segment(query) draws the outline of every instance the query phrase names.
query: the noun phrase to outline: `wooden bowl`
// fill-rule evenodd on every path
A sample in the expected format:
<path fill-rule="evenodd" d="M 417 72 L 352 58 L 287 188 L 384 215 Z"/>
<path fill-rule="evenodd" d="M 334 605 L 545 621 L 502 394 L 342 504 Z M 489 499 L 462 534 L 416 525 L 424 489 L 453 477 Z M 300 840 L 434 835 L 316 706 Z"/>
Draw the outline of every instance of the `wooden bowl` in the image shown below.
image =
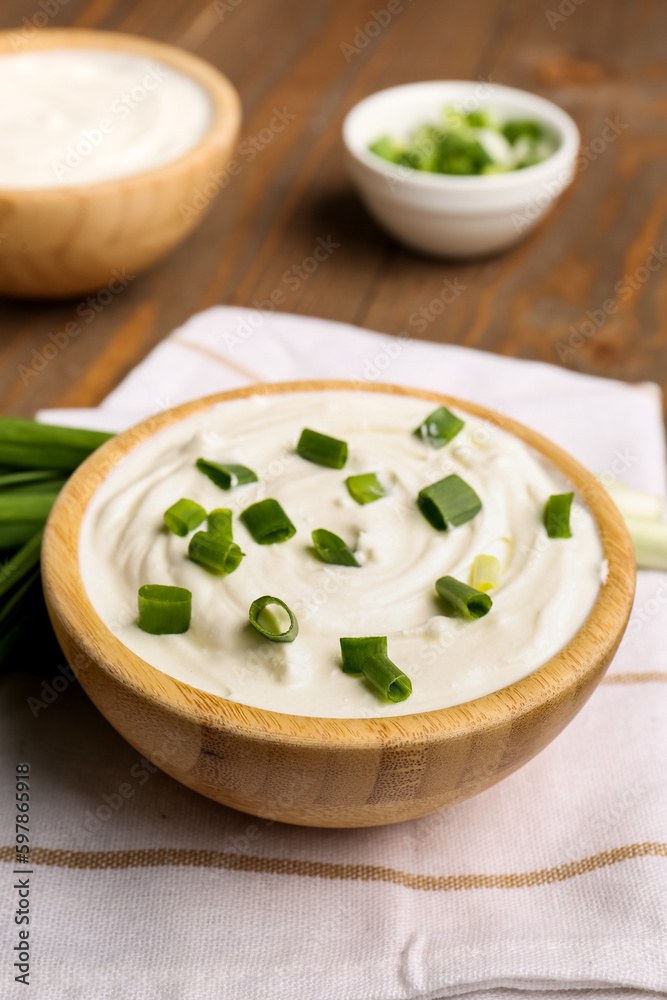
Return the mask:
<path fill-rule="evenodd" d="M 16 47 L 16 31 L 0 32 L 0 56 L 54 48 L 89 48 L 130 52 L 173 67 L 203 87 L 213 104 L 212 122 L 202 139 L 181 157 L 162 166 L 141 173 L 99 183 L 47 189 L 0 189 L 0 294 L 20 297 L 57 298 L 87 293 L 119 282 L 115 272 L 135 276 L 180 242 L 204 216 L 206 207 L 224 185 L 224 168 L 237 141 L 241 118 L 240 98 L 231 83 L 210 64 L 176 47 L 128 34 L 76 29 L 43 29 Z"/>
<path fill-rule="evenodd" d="M 546 746 L 577 713 L 598 683 L 615 652 L 626 625 L 634 595 L 635 567 L 631 542 L 617 508 L 592 475 L 566 453 L 530 429 L 482 407 L 431 392 L 389 386 L 317 381 L 253 386 L 191 402 L 151 418 L 106 443 L 73 474 L 57 500 L 47 524 L 42 551 L 42 573 L 46 600 L 56 634 L 81 684 L 106 718 L 140 753 L 182 783 L 212 799 L 257 816 L 308 826 L 349 827 L 377 825 L 419 817 L 472 796 L 514 771 Z M 389 718 L 333 719 L 296 716 L 252 708 L 201 691 L 161 673 L 125 647 L 97 616 L 83 587 L 78 563 L 78 543 L 82 517 L 95 491 L 119 460 L 139 443 L 172 423 L 220 402 L 249 396 L 326 389 L 389 393 L 414 397 L 467 411 L 511 432 L 548 458 L 571 480 L 597 520 L 609 575 L 584 625 L 559 653 L 527 677 L 495 693 L 443 710 Z"/>

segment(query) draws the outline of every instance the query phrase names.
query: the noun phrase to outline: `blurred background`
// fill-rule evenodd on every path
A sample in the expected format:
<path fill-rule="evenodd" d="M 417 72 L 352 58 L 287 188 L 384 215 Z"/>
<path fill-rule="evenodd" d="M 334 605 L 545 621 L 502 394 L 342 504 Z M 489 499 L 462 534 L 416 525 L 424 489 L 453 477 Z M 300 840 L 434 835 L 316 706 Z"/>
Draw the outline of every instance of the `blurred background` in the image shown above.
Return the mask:
<path fill-rule="evenodd" d="M 667 59 L 667 6 L 647 0 L 468 0 L 464 3 L 441 0 L 379 0 L 373 7 L 365 0 L 10 0 L 3 0 L 0 24 L 28 37 L 40 27 L 72 26 L 132 32 L 178 45 L 212 62 L 240 90 L 244 114 L 235 175 L 226 178 L 203 223 L 170 256 L 128 284 L 37 377 L 20 377 L 21 366 L 32 365 L 50 336 L 76 317 L 84 299 L 50 303 L 0 301 L 0 407 L 4 413 L 31 416 L 37 408 L 97 404 L 158 341 L 192 314 L 217 302 L 268 308 L 272 291 L 281 290 L 279 310 L 340 320 L 396 335 L 403 334 L 563 365 L 573 370 L 634 381 L 666 382 L 667 256 Z M 574 183 L 544 222 L 512 251 L 471 263 L 434 261 L 400 247 L 371 220 L 346 179 L 340 129 L 345 113 L 365 95 L 397 83 L 442 78 L 493 81 L 534 91 L 559 104 L 575 118 L 583 139 Z M 462 292 L 437 313 L 428 308 L 448 280 Z M 330 251 L 311 274 L 301 265 L 323 241 Z"/>

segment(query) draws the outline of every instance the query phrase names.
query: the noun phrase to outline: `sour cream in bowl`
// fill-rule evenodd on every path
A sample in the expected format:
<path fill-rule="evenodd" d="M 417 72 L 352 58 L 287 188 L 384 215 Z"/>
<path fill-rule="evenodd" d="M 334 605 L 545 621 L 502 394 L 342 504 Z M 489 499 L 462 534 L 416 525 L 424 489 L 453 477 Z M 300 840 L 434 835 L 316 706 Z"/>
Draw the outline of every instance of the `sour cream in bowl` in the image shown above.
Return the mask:
<path fill-rule="evenodd" d="M 186 236 L 230 179 L 224 168 L 239 130 L 240 103 L 230 82 L 209 64 L 175 47 L 129 35 L 73 29 L 51 29 L 39 32 L 15 49 L 15 32 L 0 33 L 0 91 L 7 96 L 0 111 L 0 226 L 6 235 L 0 243 L 0 293 L 48 297 L 77 294 L 117 282 L 117 272 L 134 276 Z"/>
<path fill-rule="evenodd" d="M 582 704 L 613 654 L 629 612 L 633 583 L 631 547 L 620 517 L 599 484 L 564 453 L 525 428 L 482 408 L 413 390 L 320 383 L 255 387 L 172 410 L 106 444 L 71 478 L 47 526 L 44 553 L 45 589 L 54 624 L 84 686 L 118 730 L 179 780 L 231 806 L 308 825 L 369 825 L 417 816 L 477 792 L 517 767 L 546 744 Z M 575 496 L 567 523 L 549 518 L 550 497 Z M 360 669 L 353 670 L 359 638 L 376 644 Z M 154 587 L 169 588 L 181 603 L 161 620 L 168 591 L 149 592 Z M 377 672 L 411 688 L 381 687 Z M 480 555 L 496 570 L 475 575 Z M 183 618 L 182 596 L 190 594 L 191 608 Z M 261 617 L 268 598 L 275 617 Z"/>

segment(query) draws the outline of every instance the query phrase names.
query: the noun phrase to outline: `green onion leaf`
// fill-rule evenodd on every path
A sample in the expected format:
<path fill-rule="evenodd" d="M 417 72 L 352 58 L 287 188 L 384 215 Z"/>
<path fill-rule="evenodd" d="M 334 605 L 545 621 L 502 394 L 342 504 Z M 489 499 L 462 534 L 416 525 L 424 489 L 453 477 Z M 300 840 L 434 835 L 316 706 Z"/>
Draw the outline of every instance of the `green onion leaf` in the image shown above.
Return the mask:
<path fill-rule="evenodd" d="M 386 656 L 374 654 L 369 656 L 364 662 L 363 674 L 368 683 L 373 686 L 380 695 L 388 701 L 395 703 L 406 700 L 412 694 L 412 685 L 410 679 Z"/>
<path fill-rule="evenodd" d="M 220 508 L 212 511 L 208 514 L 207 524 L 209 532 L 217 536 L 226 538 L 233 540 L 232 517 L 232 512 L 230 509 Z"/>
<path fill-rule="evenodd" d="M 387 656 L 387 638 L 383 636 L 373 637 L 348 637 L 340 638 L 340 643 L 342 659 L 342 671 L 348 674 L 359 675 L 364 672 L 364 664 L 367 659 L 375 655 L 382 656 Z"/>
<path fill-rule="evenodd" d="M 318 556 L 323 562 L 331 564 L 359 567 L 360 565 L 352 551 L 340 537 L 325 529 L 317 529 L 312 532 L 312 539 L 315 550 Z"/>
<path fill-rule="evenodd" d="M 61 474 L 60 470 L 51 470 L 26 470 L 18 472 L 3 472 L 0 476 L 0 489 L 4 490 L 10 488 L 32 486 L 43 483 L 48 483 L 54 481 L 64 483 L 64 479 Z"/>
<path fill-rule="evenodd" d="M 432 412 L 414 432 L 414 435 L 429 443 L 433 448 L 440 448 L 452 440 L 465 426 L 464 421 L 461 420 L 447 408 L 443 406 Z"/>
<path fill-rule="evenodd" d="M 170 507 L 164 514 L 164 521 L 168 529 L 177 535 L 183 537 L 200 525 L 206 517 L 206 510 L 195 502 L 183 497 Z"/>
<path fill-rule="evenodd" d="M 545 505 L 543 519 L 547 534 L 551 538 L 571 538 L 570 519 L 571 506 L 574 495 L 573 493 L 562 494 L 550 496 Z"/>
<path fill-rule="evenodd" d="M 192 595 L 190 591 L 182 587 L 157 585 L 143 585 L 138 592 L 138 601 L 139 615 L 137 624 L 142 630 L 151 634 L 179 634 L 187 631 L 190 624 Z"/>
<path fill-rule="evenodd" d="M 436 581 L 435 587 L 449 614 L 456 615 L 467 619 L 476 620 L 486 615 L 492 606 L 492 600 L 488 595 L 450 576 L 444 576 Z"/>
<path fill-rule="evenodd" d="M 211 532 L 199 531 L 191 538 L 188 548 L 188 557 L 195 562 L 212 573 L 218 575 L 228 575 L 238 568 L 244 555 L 239 546 L 228 537 Z"/>
<path fill-rule="evenodd" d="M 0 597 L 3 596 L 35 569 L 39 564 L 43 531 L 39 529 L 0 569 Z"/>
<path fill-rule="evenodd" d="M 114 435 L 106 433 L 38 423 L 32 420 L 5 417 L 0 419 L 0 465 L 4 465 L 33 470 L 41 469 L 71 472 L 93 451 Z"/>
<path fill-rule="evenodd" d="M 0 494 L 0 550 L 17 548 L 23 545 L 37 532 L 43 527 L 58 492 L 36 493 L 15 489 Z"/>
<path fill-rule="evenodd" d="M 277 500 L 270 498 L 253 504 L 241 513 L 240 517 L 255 541 L 260 544 L 272 544 L 286 541 L 296 533 L 295 527 Z"/>
<path fill-rule="evenodd" d="M 471 584 L 476 590 L 484 592 L 488 590 L 496 588 L 499 584 L 501 575 L 501 565 L 499 560 L 495 556 L 481 554 L 475 557 L 472 568 L 471 577 Z"/>
<path fill-rule="evenodd" d="M 417 502 L 422 514 L 436 530 L 447 530 L 448 525 L 458 526 L 472 519 L 482 508 L 481 500 L 473 489 L 455 473 L 422 489 L 419 493 Z"/>
<path fill-rule="evenodd" d="M 303 458 L 313 463 L 335 469 L 342 469 L 347 461 L 348 453 L 348 447 L 346 442 L 342 441 L 307 428 L 305 428 L 302 432 L 295 451 Z"/>
<path fill-rule="evenodd" d="M 249 611 L 249 620 L 258 633 L 271 641 L 278 642 L 292 642 L 296 639 L 299 630 L 296 617 L 287 605 L 281 599 L 266 595 L 252 602 Z"/>
<path fill-rule="evenodd" d="M 24 493 L 18 490 L 13 490 L 0 495 L 0 524 L 18 521 L 24 522 L 28 521 L 45 522 L 57 496 L 56 492 L 41 494 Z"/>
<path fill-rule="evenodd" d="M 250 469 L 242 465 L 234 464 L 220 464 L 200 458 L 196 462 L 196 468 L 213 481 L 215 485 L 224 490 L 228 490 L 237 486 L 259 481 L 257 475 Z"/>
<path fill-rule="evenodd" d="M 385 496 L 386 492 L 375 473 L 368 473 L 349 477 L 345 480 L 350 496 L 359 504 L 366 504 L 377 500 Z"/>

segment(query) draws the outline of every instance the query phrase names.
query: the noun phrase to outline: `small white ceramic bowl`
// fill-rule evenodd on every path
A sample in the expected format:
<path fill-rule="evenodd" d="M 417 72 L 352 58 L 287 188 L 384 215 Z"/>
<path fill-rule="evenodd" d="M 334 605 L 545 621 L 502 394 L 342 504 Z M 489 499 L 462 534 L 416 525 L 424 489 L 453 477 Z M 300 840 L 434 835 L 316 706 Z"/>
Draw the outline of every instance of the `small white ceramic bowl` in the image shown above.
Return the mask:
<path fill-rule="evenodd" d="M 549 101 L 522 90 L 479 81 L 430 81 L 393 87 L 376 93 L 355 104 L 343 123 L 343 137 L 348 156 L 349 172 L 370 212 L 391 234 L 412 248 L 437 256 L 470 257 L 500 251 L 517 242 L 548 212 L 573 178 L 580 140 L 578 128 L 570 115 Z M 530 118 L 539 121 L 559 138 L 558 150 L 541 163 L 510 173 L 479 176 L 463 176 L 428 173 L 393 164 L 371 153 L 368 145 L 384 135 L 405 136 L 422 124 L 437 122 L 448 104 L 465 111 L 489 109 L 502 118 Z"/>

